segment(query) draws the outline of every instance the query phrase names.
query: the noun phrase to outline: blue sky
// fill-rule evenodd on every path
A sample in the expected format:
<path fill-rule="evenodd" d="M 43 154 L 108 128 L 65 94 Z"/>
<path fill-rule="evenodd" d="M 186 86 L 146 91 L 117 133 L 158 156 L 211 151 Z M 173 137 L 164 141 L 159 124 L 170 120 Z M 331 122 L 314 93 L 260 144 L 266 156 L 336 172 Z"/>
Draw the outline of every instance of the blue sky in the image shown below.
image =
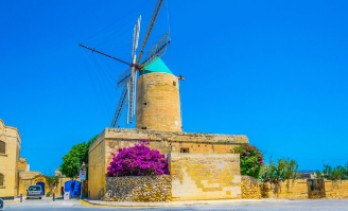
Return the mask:
<path fill-rule="evenodd" d="M 297 160 L 301 169 L 320 169 L 323 164 L 339 165 L 348 162 L 346 153 L 348 146 L 348 72 L 348 18 L 347 13 L 348 5 L 347 1 L 233 1 L 229 0 L 201 1 L 169 0 L 163 8 L 149 44 L 153 45 L 165 32 L 170 31 L 172 42 L 163 59 L 175 74 L 185 76 L 185 80 L 181 82 L 181 101 L 184 131 L 235 134 L 244 134 L 248 136 L 250 143 L 260 148 L 267 158 L 289 158 Z M 81 42 L 127 60 L 130 56 L 132 30 L 137 17 L 141 14 L 143 19 L 141 31 L 143 36 L 154 5 L 155 0 L 105 1 L 88 0 L 82 1 L 15 1 L 0 1 L 0 117 L 5 123 L 19 128 L 23 140 L 21 156 L 27 157 L 32 169 L 51 175 L 60 164 L 62 156 L 67 153 L 72 145 L 87 141 L 109 125 L 121 91 L 114 88 L 117 77 L 127 67 L 96 55 L 78 47 Z M 123 118 L 121 126 L 125 126 Z"/>

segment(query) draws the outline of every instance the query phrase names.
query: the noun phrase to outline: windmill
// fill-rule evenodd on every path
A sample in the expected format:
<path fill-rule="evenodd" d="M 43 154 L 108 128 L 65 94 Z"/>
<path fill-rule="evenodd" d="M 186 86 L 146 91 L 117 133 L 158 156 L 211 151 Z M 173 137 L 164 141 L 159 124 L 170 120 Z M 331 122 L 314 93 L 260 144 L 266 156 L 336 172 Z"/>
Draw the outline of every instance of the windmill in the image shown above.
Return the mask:
<path fill-rule="evenodd" d="M 166 33 L 151 49 L 146 55 L 146 59 L 143 59 L 144 52 L 157 19 L 160 11 L 163 4 L 164 0 L 157 0 L 156 5 L 151 18 L 138 54 L 138 45 L 140 32 L 141 16 L 138 19 L 134 27 L 133 41 L 132 45 L 131 58 L 130 62 L 124 60 L 108 54 L 96 49 L 90 47 L 83 44 L 79 44 L 79 46 L 91 51 L 107 57 L 114 60 L 129 66 L 129 68 L 119 75 L 117 84 L 117 88 L 123 87 L 120 98 L 117 105 L 110 127 L 116 127 L 125 106 L 127 108 L 126 113 L 126 121 L 127 125 L 132 123 L 136 112 L 136 87 L 137 77 L 139 73 L 145 70 L 144 68 L 153 62 L 157 59 L 164 55 L 167 47 L 170 44 L 169 33 Z"/>

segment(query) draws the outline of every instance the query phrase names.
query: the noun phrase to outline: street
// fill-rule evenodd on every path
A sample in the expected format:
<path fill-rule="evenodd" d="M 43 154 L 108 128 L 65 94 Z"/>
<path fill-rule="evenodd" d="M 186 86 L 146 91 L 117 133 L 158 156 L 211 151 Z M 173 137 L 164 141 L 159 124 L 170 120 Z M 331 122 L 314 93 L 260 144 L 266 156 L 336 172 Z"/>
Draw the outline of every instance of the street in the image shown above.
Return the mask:
<path fill-rule="evenodd" d="M 133 207 L 123 208 L 125 207 L 116 207 L 94 206 L 78 200 L 68 200 L 70 201 L 57 200 L 53 202 L 51 198 L 45 198 L 41 200 L 25 200 L 21 203 L 17 201 L 16 202 L 10 201 L 5 201 L 4 211 L 10 210 L 17 211 L 23 210 L 27 211 L 44 210 L 69 211 L 84 210 L 99 211 L 111 209 L 114 210 L 159 210 L 159 211 L 174 210 L 186 211 L 193 210 L 206 210 L 253 211 L 274 211 L 279 210 L 283 211 L 306 210 L 324 211 L 325 210 L 348 210 L 348 200 L 287 200 L 263 199 L 265 200 L 244 200 L 222 201 L 185 202 L 181 202 L 159 203 L 157 207 L 153 208 L 142 208 L 135 203 L 129 203 L 128 205 Z"/>

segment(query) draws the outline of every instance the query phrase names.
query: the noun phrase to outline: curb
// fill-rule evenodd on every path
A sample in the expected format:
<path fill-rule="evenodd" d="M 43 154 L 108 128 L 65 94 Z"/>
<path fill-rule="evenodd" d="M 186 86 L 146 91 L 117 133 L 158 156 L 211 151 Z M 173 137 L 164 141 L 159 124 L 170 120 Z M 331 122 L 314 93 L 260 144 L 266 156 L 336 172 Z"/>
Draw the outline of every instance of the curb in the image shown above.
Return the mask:
<path fill-rule="evenodd" d="M 126 208 L 174 208 L 185 207 L 204 206 L 218 204 L 237 204 L 243 202 L 260 202 L 263 200 L 254 200 L 252 199 L 248 200 L 242 199 L 244 200 L 223 200 L 201 201 L 183 201 L 155 202 L 109 202 L 105 201 L 93 200 L 84 199 L 80 201 L 83 206 L 96 207 L 105 207 Z"/>

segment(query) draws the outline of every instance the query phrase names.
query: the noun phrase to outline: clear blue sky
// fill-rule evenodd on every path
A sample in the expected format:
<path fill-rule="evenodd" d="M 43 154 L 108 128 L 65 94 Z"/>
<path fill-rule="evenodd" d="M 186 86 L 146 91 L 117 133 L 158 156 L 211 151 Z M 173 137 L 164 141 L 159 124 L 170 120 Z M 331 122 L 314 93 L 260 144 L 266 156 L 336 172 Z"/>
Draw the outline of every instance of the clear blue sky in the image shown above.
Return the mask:
<path fill-rule="evenodd" d="M 323 164 L 343 164 L 347 162 L 348 134 L 348 28 L 348 1 L 300 1 L 198 0 L 170 0 L 163 9 L 149 46 L 153 44 L 163 33 L 170 30 L 172 43 L 163 59 L 175 74 L 185 75 L 185 81 L 181 82 L 181 99 L 184 131 L 235 134 L 248 135 L 250 143 L 260 148 L 267 158 L 291 158 L 297 160 L 301 169 L 320 169 Z M 139 14 L 143 16 L 142 35 L 145 31 L 155 0 L 103 1 L 90 0 L 78 1 L 14 1 L 0 1 L 0 117 L 5 123 L 19 128 L 23 140 L 21 155 L 27 158 L 33 170 L 38 170 L 51 175 L 60 164 L 62 156 L 68 152 L 72 145 L 86 141 L 109 126 L 121 90 L 115 90 L 115 80 L 127 67 L 96 55 L 78 47 L 78 43 L 82 42 L 128 60 L 130 56 L 131 39 L 133 26 Z"/>

